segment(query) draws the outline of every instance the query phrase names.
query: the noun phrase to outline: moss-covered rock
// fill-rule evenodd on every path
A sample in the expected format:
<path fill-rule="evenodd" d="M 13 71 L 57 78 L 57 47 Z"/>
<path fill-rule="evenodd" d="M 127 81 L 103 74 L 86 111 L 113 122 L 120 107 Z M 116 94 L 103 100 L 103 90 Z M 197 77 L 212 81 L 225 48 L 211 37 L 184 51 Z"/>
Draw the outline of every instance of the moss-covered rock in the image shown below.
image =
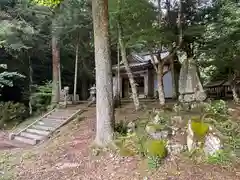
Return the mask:
<path fill-rule="evenodd" d="M 166 142 L 162 140 L 148 140 L 146 143 L 146 147 L 148 155 L 148 156 L 157 157 L 161 158 L 161 159 L 167 156 L 167 153 Z"/>
<path fill-rule="evenodd" d="M 206 135 L 207 135 L 209 130 L 209 126 L 208 124 L 203 122 L 191 121 L 191 127 L 195 137 L 196 138 L 199 140 L 200 140 L 204 139 Z"/>

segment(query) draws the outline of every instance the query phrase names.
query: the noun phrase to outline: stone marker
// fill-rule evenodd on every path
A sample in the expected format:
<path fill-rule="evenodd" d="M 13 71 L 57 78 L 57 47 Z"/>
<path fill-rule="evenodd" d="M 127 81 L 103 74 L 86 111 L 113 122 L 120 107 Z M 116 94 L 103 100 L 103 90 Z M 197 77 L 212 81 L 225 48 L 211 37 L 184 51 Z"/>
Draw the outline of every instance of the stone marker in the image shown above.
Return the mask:
<path fill-rule="evenodd" d="M 216 152 L 222 148 L 222 145 L 220 139 L 216 136 L 215 136 L 211 133 L 207 135 L 205 139 L 204 147 L 204 151 L 206 155 L 210 155 L 210 156 L 215 154 Z"/>
<path fill-rule="evenodd" d="M 188 121 L 187 136 L 187 143 L 188 151 L 191 151 L 196 148 L 196 142 L 194 142 L 194 134 L 191 127 L 191 120 Z"/>

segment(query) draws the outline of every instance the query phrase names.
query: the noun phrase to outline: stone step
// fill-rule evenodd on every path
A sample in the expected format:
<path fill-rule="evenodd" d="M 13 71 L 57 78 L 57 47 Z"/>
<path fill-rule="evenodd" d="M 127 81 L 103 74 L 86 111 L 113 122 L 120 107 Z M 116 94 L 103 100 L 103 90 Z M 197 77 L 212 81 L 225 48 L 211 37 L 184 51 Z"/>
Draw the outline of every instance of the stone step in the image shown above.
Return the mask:
<path fill-rule="evenodd" d="M 76 112 L 76 110 L 57 110 L 59 111 L 55 111 L 50 114 L 54 114 L 57 113 L 62 114 L 72 114 Z"/>
<path fill-rule="evenodd" d="M 21 136 L 31 139 L 42 140 L 45 138 L 44 136 L 32 133 L 27 132 L 23 131 L 25 132 L 21 132 L 20 135 Z"/>
<path fill-rule="evenodd" d="M 48 136 L 50 133 L 50 131 L 41 130 L 30 128 L 29 128 L 25 131 L 27 132 L 36 134 L 44 136 Z"/>
<path fill-rule="evenodd" d="M 15 136 L 14 139 L 15 140 L 26 144 L 35 145 L 38 143 L 38 140 L 34 139 L 32 139 L 25 137 L 19 136 Z"/>
<path fill-rule="evenodd" d="M 64 120 L 68 118 L 68 116 L 55 116 L 57 115 L 54 116 L 50 115 L 45 118 L 47 119 L 51 119 L 60 120 Z"/>
<path fill-rule="evenodd" d="M 56 128 L 49 126 L 39 125 L 35 124 L 37 125 L 33 125 L 32 128 L 40 130 L 51 131 L 52 131 Z"/>
<path fill-rule="evenodd" d="M 49 117 L 48 119 L 48 117 L 46 118 L 41 119 L 45 121 L 50 121 L 61 122 L 67 120 L 65 119 L 58 119 Z"/>
<path fill-rule="evenodd" d="M 46 127 L 51 127 L 55 129 L 56 127 L 60 125 L 61 124 L 57 121 L 58 122 L 54 121 L 50 121 L 42 120 L 36 123 L 38 124 L 35 125 L 48 126 Z"/>
<path fill-rule="evenodd" d="M 47 124 L 50 124 L 50 127 L 52 125 L 54 127 L 66 121 L 67 120 L 63 120 L 49 119 L 42 119 L 41 121 Z"/>
<path fill-rule="evenodd" d="M 75 112 L 55 112 L 48 115 L 51 116 L 55 116 L 60 117 L 58 116 L 63 117 L 70 116 Z"/>

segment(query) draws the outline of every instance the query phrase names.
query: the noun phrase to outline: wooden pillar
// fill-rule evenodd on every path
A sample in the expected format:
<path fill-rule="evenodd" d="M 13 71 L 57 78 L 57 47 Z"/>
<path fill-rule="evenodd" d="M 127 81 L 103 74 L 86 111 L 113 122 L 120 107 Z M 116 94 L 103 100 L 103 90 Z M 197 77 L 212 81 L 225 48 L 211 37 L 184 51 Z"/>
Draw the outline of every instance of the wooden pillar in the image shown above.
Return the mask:
<path fill-rule="evenodd" d="M 122 99 L 123 95 L 123 91 L 122 93 L 123 88 L 122 87 L 123 79 L 120 75 L 120 82 L 119 80 L 120 85 L 119 83 L 120 96 Z"/>
<path fill-rule="evenodd" d="M 147 98 L 149 94 L 149 93 L 148 84 L 149 86 L 148 79 L 149 81 L 148 77 L 148 73 L 145 73 L 144 76 L 144 94 Z"/>

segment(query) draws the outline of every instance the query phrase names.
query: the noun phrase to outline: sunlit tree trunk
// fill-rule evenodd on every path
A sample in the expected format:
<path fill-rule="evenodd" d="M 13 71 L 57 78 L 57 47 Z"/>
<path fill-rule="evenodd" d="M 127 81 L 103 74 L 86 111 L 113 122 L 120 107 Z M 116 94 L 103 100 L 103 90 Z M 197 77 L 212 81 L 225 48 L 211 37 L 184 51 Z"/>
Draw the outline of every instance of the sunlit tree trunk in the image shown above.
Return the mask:
<path fill-rule="evenodd" d="M 157 76 L 158 86 L 158 90 L 159 102 L 161 106 L 164 106 L 165 104 L 165 97 L 163 83 L 163 74 L 164 76 L 163 71 L 163 63 L 160 61 L 159 60 L 157 71 Z"/>
<path fill-rule="evenodd" d="M 96 134 L 95 141 L 96 145 L 103 147 L 107 145 L 112 142 L 113 138 L 113 125 L 114 121 L 113 100 L 113 93 L 112 72 L 112 68 L 110 56 L 109 38 L 108 19 L 108 0 L 92 0 L 92 11 L 94 30 L 95 59 L 96 75 L 96 87 L 97 91 L 96 96 Z"/>
<path fill-rule="evenodd" d="M 79 48 L 79 44 L 77 41 L 76 47 L 75 62 L 75 67 L 74 82 L 74 88 L 73 99 L 74 103 L 76 103 L 77 97 L 76 98 L 77 94 L 77 84 L 78 70 L 78 54 Z"/>
<path fill-rule="evenodd" d="M 240 101 L 239 94 L 238 96 L 236 85 L 236 73 L 234 73 L 231 79 L 231 87 L 233 95 L 233 99 L 235 103 L 239 103 Z"/>
<path fill-rule="evenodd" d="M 136 110 L 139 110 L 140 109 L 140 105 L 138 96 L 136 84 L 132 73 L 127 60 L 126 49 L 123 41 L 121 35 L 119 37 L 119 41 L 121 53 L 123 64 L 124 62 L 125 69 L 127 73 L 129 80 L 131 88 L 132 93 L 132 97 L 134 104 Z"/>
<path fill-rule="evenodd" d="M 53 67 L 52 73 L 53 71 L 52 80 L 52 104 L 57 104 L 59 102 L 60 98 L 60 92 L 59 81 L 60 79 L 59 74 L 60 58 L 60 54 L 59 47 L 58 36 L 57 38 L 53 32 L 52 37 L 52 69 Z"/>

